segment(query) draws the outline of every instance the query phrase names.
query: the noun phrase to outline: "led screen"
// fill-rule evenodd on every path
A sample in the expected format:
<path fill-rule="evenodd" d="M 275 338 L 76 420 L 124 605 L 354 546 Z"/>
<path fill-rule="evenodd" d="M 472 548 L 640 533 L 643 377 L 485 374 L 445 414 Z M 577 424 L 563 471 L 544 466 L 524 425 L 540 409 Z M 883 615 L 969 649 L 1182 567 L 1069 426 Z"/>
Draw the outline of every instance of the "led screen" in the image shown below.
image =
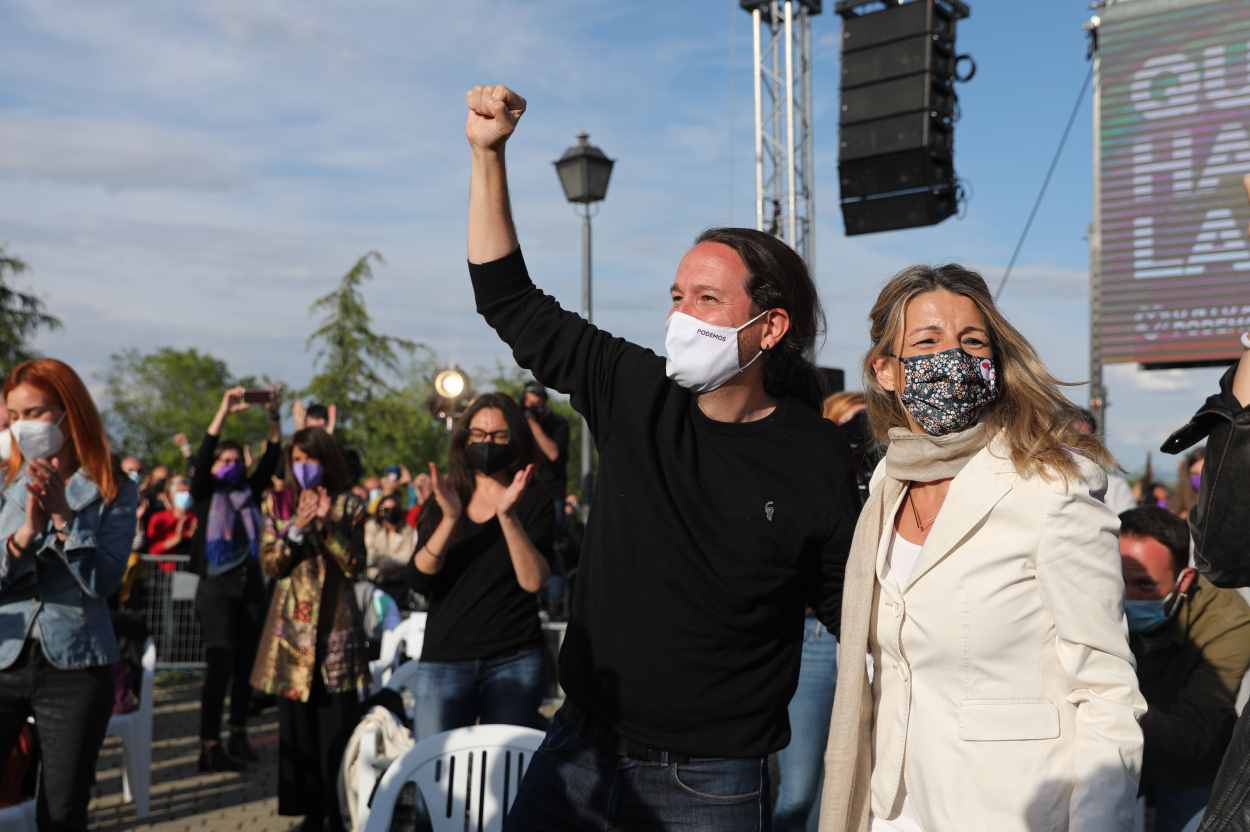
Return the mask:
<path fill-rule="evenodd" d="M 1241 181 L 1250 171 L 1250 0 L 1125 0 L 1105 8 L 1100 29 L 1101 79 L 1099 142 L 1100 148 L 1101 320 L 1095 331 L 1107 363 L 1198 364 L 1230 359 L 1241 353 L 1237 336 L 1250 328 L 1250 204 Z"/>

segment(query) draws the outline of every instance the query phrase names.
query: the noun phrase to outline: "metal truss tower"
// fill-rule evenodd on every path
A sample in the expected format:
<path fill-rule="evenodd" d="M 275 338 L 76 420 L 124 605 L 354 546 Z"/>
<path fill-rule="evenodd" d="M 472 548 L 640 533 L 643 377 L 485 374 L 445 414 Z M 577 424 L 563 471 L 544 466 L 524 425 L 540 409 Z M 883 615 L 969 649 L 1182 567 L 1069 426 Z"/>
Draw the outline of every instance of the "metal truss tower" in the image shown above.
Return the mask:
<path fill-rule="evenodd" d="M 800 254 L 814 273 L 814 165 L 812 87 L 812 51 L 811 18 L 821 13 L 822 0 L 740 0 L 740 7 L 752 15 L 753 24 L 754 88 L 755 210 L 756 228 L 781 238 Z"/>

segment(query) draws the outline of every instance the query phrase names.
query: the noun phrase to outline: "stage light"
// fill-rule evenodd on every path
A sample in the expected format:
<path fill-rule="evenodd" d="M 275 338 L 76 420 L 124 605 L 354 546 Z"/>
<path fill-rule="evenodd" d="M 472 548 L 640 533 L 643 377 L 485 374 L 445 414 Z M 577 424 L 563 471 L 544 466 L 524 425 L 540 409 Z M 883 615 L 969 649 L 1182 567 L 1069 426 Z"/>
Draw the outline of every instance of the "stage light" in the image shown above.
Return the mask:
<path fill-rule="evenodd" d="M 455 400 L 463 394 L 467 387 L 467 381 L 463 373 L 456 369 L 447 369 L 438 373 L 434 382 L 435 389 L 440 397 L 450 400 Z"/>

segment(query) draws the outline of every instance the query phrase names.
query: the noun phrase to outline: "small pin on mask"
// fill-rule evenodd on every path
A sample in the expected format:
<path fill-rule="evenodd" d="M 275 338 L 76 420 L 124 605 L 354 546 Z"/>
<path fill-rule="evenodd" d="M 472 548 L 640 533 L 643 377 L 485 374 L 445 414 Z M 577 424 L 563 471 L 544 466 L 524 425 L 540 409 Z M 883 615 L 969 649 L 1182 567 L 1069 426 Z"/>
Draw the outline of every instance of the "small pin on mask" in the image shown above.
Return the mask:
<path fill-rule="evenodd" d="M 775 511 L 775 503 L 772 501 L 767 501 L 764 507 L 764 511 L 767 521 L 772 523 Z"/>

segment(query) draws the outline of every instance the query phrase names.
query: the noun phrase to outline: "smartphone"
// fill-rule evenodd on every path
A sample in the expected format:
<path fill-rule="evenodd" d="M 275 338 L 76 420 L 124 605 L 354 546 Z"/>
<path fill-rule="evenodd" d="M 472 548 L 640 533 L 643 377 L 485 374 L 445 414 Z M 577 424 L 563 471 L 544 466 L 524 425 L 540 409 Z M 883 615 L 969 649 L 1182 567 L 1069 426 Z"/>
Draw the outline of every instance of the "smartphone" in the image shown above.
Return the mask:
<path fill-rule="evenodd" d="M 268 404 L 274 399 L 274 391 L 269 389 L 260 389 L 258 390 L 248 390 L 243 393 L 243 401 L 250 404 Z"/>

